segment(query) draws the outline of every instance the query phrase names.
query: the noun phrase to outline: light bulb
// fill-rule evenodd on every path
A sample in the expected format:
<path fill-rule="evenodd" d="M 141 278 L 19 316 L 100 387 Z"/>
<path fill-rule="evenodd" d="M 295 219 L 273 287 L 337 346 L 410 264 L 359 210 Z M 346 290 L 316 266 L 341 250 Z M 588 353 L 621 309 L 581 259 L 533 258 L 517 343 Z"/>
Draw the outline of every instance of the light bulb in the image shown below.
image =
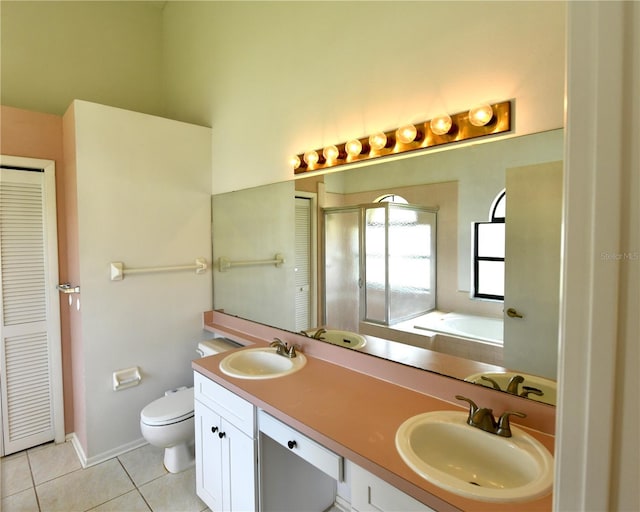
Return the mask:
<path fill-rule="evenodd" d="M 487 125 L 493 117 L 493 110 L 491 106 L 487 104 L 472 108 L 469 112 L 469 122 L 473 125 L 479 127 Z"/>
<path fill-rule="evenodd" d="M 318 163 L 319 159 L 319 157 L 318 153 L 314 150 L 310 151 L 305 152 L 303 158 L 307 165 L 312 166 Z"/>
<path fill-rule="evenodd" d="M 328 162 L 336 160 L 339 156 L 339 152 L 338 148 L 334 145 L 330 145 L 330 146 L 325 147 L 323 151 L 323 155 L 326 160 Z"/>
<path fill-rule="evenodd" d="M 417 129 L 415 125 L 407 125 L 397 129 L 396 134 L 397 140 L 404 144 L 408 144 L 414 141 L 417 137 L 418 133 Z"/>
<path fill-rule="evenodd" d="M 302 162 L 301 161 L 299 157 L 300 156 L 295 155 L 293 156 L 292 156 L 290 160 L 290 164 L 293 168 L 294 170 L 299 168 L 300 167 Z"/>
<path fill-rule="evenodd" d="M 382 132 L 377 132 L 379 133 L 374 134 L 369 137 L 369 144 L 372 149 L 377 150 L 383 149 L 387 143 L 387 138 L 386 134 Z"/>
<path fill-rule="evenodd" d="M 354 139 L 347 142 L 345 146 L 345 149 L 348 155 L 353 157 L 361 154 L 363 148 L 361 143 L 358 139 Z"/>
<path fill-rule="evenodd" d="M 433 133 L 437 135 L 443 135 L 447 133 L 451 130 L 452 125 L 452 121 L 450 116 L 446 114 L 433 118 L 430 122 L 430 127 Z"/>

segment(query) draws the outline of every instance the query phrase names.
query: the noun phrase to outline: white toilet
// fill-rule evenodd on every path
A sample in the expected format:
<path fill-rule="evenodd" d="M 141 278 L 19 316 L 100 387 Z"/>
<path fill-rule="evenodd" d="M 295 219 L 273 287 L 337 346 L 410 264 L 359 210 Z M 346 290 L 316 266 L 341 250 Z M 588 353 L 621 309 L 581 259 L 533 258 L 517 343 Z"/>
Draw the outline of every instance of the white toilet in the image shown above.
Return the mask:
<path fill-rule="evenodd" d="M 143 408 L 140 415 L 140 426 L 142 435 L 149 444 L 165 449 L 164 456 L 164 466 L 170 473 L 177 473 L 186 469 L 193 465 L 195 461 L 194 452 L 194 391 L 192 387 L 167 392 L 163 397 L 155 400 Z M 219 353 L 229 350 L 238 346 L 229 340 L 219 338 L 198 343 L 197 353 L 202 357 Z"/>

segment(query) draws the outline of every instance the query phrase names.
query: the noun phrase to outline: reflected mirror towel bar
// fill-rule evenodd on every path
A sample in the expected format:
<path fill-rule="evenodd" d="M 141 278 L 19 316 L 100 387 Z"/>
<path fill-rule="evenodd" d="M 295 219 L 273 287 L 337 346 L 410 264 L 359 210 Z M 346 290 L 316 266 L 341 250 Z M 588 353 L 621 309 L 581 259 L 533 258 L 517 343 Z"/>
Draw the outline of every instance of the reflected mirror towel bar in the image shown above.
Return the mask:
<path fill-rule="evenodd" d="M 273 259 L 269 260 L 255 260 L 235 261 L 231 261 L 227 258 L 221 257 L 218 260 L 218 268 L 220 272 L 224 272 L 228 270 L 233 267 L 244 266 L 269 265 L 274 265 L 278 267 L 282 266 L 285 262 L 284 256 L 278 252 Z"/>
<path fill-rule="evenodd" d="M 191 265 L 171 266 L 157 267 L 135 268 L 126 268 L 123 262 L 111 262 L 110 267 L 110 279 L 113 281 L 123 280 L 126 274 L 153 273 L 186 270 L 195 270 L 196 275 L 206 272 L 207 268 L 207 262 L 205 258 L 196 258 L 195 263 Z"/>

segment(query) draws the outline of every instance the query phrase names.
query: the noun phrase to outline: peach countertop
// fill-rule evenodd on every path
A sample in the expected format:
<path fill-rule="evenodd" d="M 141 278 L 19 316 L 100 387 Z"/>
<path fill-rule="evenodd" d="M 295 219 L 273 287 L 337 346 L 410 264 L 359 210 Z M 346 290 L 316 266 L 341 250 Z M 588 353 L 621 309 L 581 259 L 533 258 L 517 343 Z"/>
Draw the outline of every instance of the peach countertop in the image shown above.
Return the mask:
<path fill-rule="evenodd" d="M 464 410 L 453 404 L 423 393 L 362 373 L 314 356 L 302 348 L 308 360 L 306 366 L 300 371 L 281 378 L 257 380 L 239 379 L 227 376 L 218 369 L 219 361 L 229 353 L 206 357 L 193 362 L 194 370 L 216 382 L 340 455 L 364 468 L 437 511 L 512 511 L 516 506 L 518 511 L 550 511 L 552 507 L 552 495 L 530 502 L 513 504 L 497 504 L 466 499 L 443 490 L 415 474 L 398 455 L 395 446 L 395 434 L 398 427 L 409 417 L 431 410 Z M 529 432 L 553 453 L 554 437 L 528 428 Z M 265 344 L 271 340 L 257 337 L 246 341 L 255 345 Z"/>

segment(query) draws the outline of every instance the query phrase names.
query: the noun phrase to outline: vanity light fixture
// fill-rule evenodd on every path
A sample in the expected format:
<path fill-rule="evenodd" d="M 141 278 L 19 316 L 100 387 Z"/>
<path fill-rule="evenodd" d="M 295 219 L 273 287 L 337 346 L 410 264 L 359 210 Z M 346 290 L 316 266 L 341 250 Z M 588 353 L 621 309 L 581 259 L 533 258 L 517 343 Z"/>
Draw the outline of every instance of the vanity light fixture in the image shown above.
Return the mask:
<path fill-rule="evenodd" d="M 372 134 L 369 138 L 369 144 L 372 150 L 381 150 L 388 146 L 390 142 L 389 137 L 383 132 L 377 132 L 379 133 Z"/>
<path fill-rule="evenodd" d="M 290 159 L 290 163 L 294 170 L 299 168 L 300 167 L 302 163 L 300 157 L 296 155 L 295 155 Z"/>
<path fill-rule="evenodd" d="M 493 117 L 493 109 L 491 105 L 485 104 L 472 108 L 469 112 L 469 122 L 474 126 L 479 127 L 487 125 L 491 121 Z"/>
<path fill-rule="evenodd" d="M 452 118 L 448 114 L 444 114 L 433 118 L 430 122 L 430 127 L 432 132 L 437 135 L 444 135 L 449 133 L 452 127 Z"/>
<path fill-rule="evenodd" d="M 424 122 L 406 125 L 391 131 L 381 132 L 335 145 L 329 145 L 321 149 L 312 150 L 292 157 L 291 162 L 295 174 L 321 170 L 341 165 L 365 161 L 387 156 L 397 155 L 411 151 L 424 150 L 429 148 L 507 132 L 511 131 L 511 101 L 505 101 L 488 105 L 480 105 L 469 110 L 450 115 L 445 114 Z"/>
<path fill-rule="evenodd" d="M 323 155 L 324 157 L 327 162 L 331 162 L 338 159 L 340 155 L 340 152 L 337 146 L 333 145 L 332 145 L 325 147 L 323 150 Z"/>
<path fill-rule="evenodd" d="M 319 156 L 317 151 L 313 150 L 312 151 L 308 151 L 304 153 L 303 159 L 307 166 L 312 167 L 316 165 L 319 161 Z"/>
<path fill-rule="evenodd" d="M 346 152 L 349 157 L 357 157 L 362 153 L 363 149 L 363 145 L 360 140 L 356 139 L 352 139 L 345 144 L 345 148 Z"/>
<path fill-rule="evenodd" d="M 418 131 L 417 127 L 412 124 L 398 128 L 396 131 L 396 139 L 400 142 L 404 144 L 409 144 L 417 140 L 421 140 L 422 136 L 422 133 Z"/>

